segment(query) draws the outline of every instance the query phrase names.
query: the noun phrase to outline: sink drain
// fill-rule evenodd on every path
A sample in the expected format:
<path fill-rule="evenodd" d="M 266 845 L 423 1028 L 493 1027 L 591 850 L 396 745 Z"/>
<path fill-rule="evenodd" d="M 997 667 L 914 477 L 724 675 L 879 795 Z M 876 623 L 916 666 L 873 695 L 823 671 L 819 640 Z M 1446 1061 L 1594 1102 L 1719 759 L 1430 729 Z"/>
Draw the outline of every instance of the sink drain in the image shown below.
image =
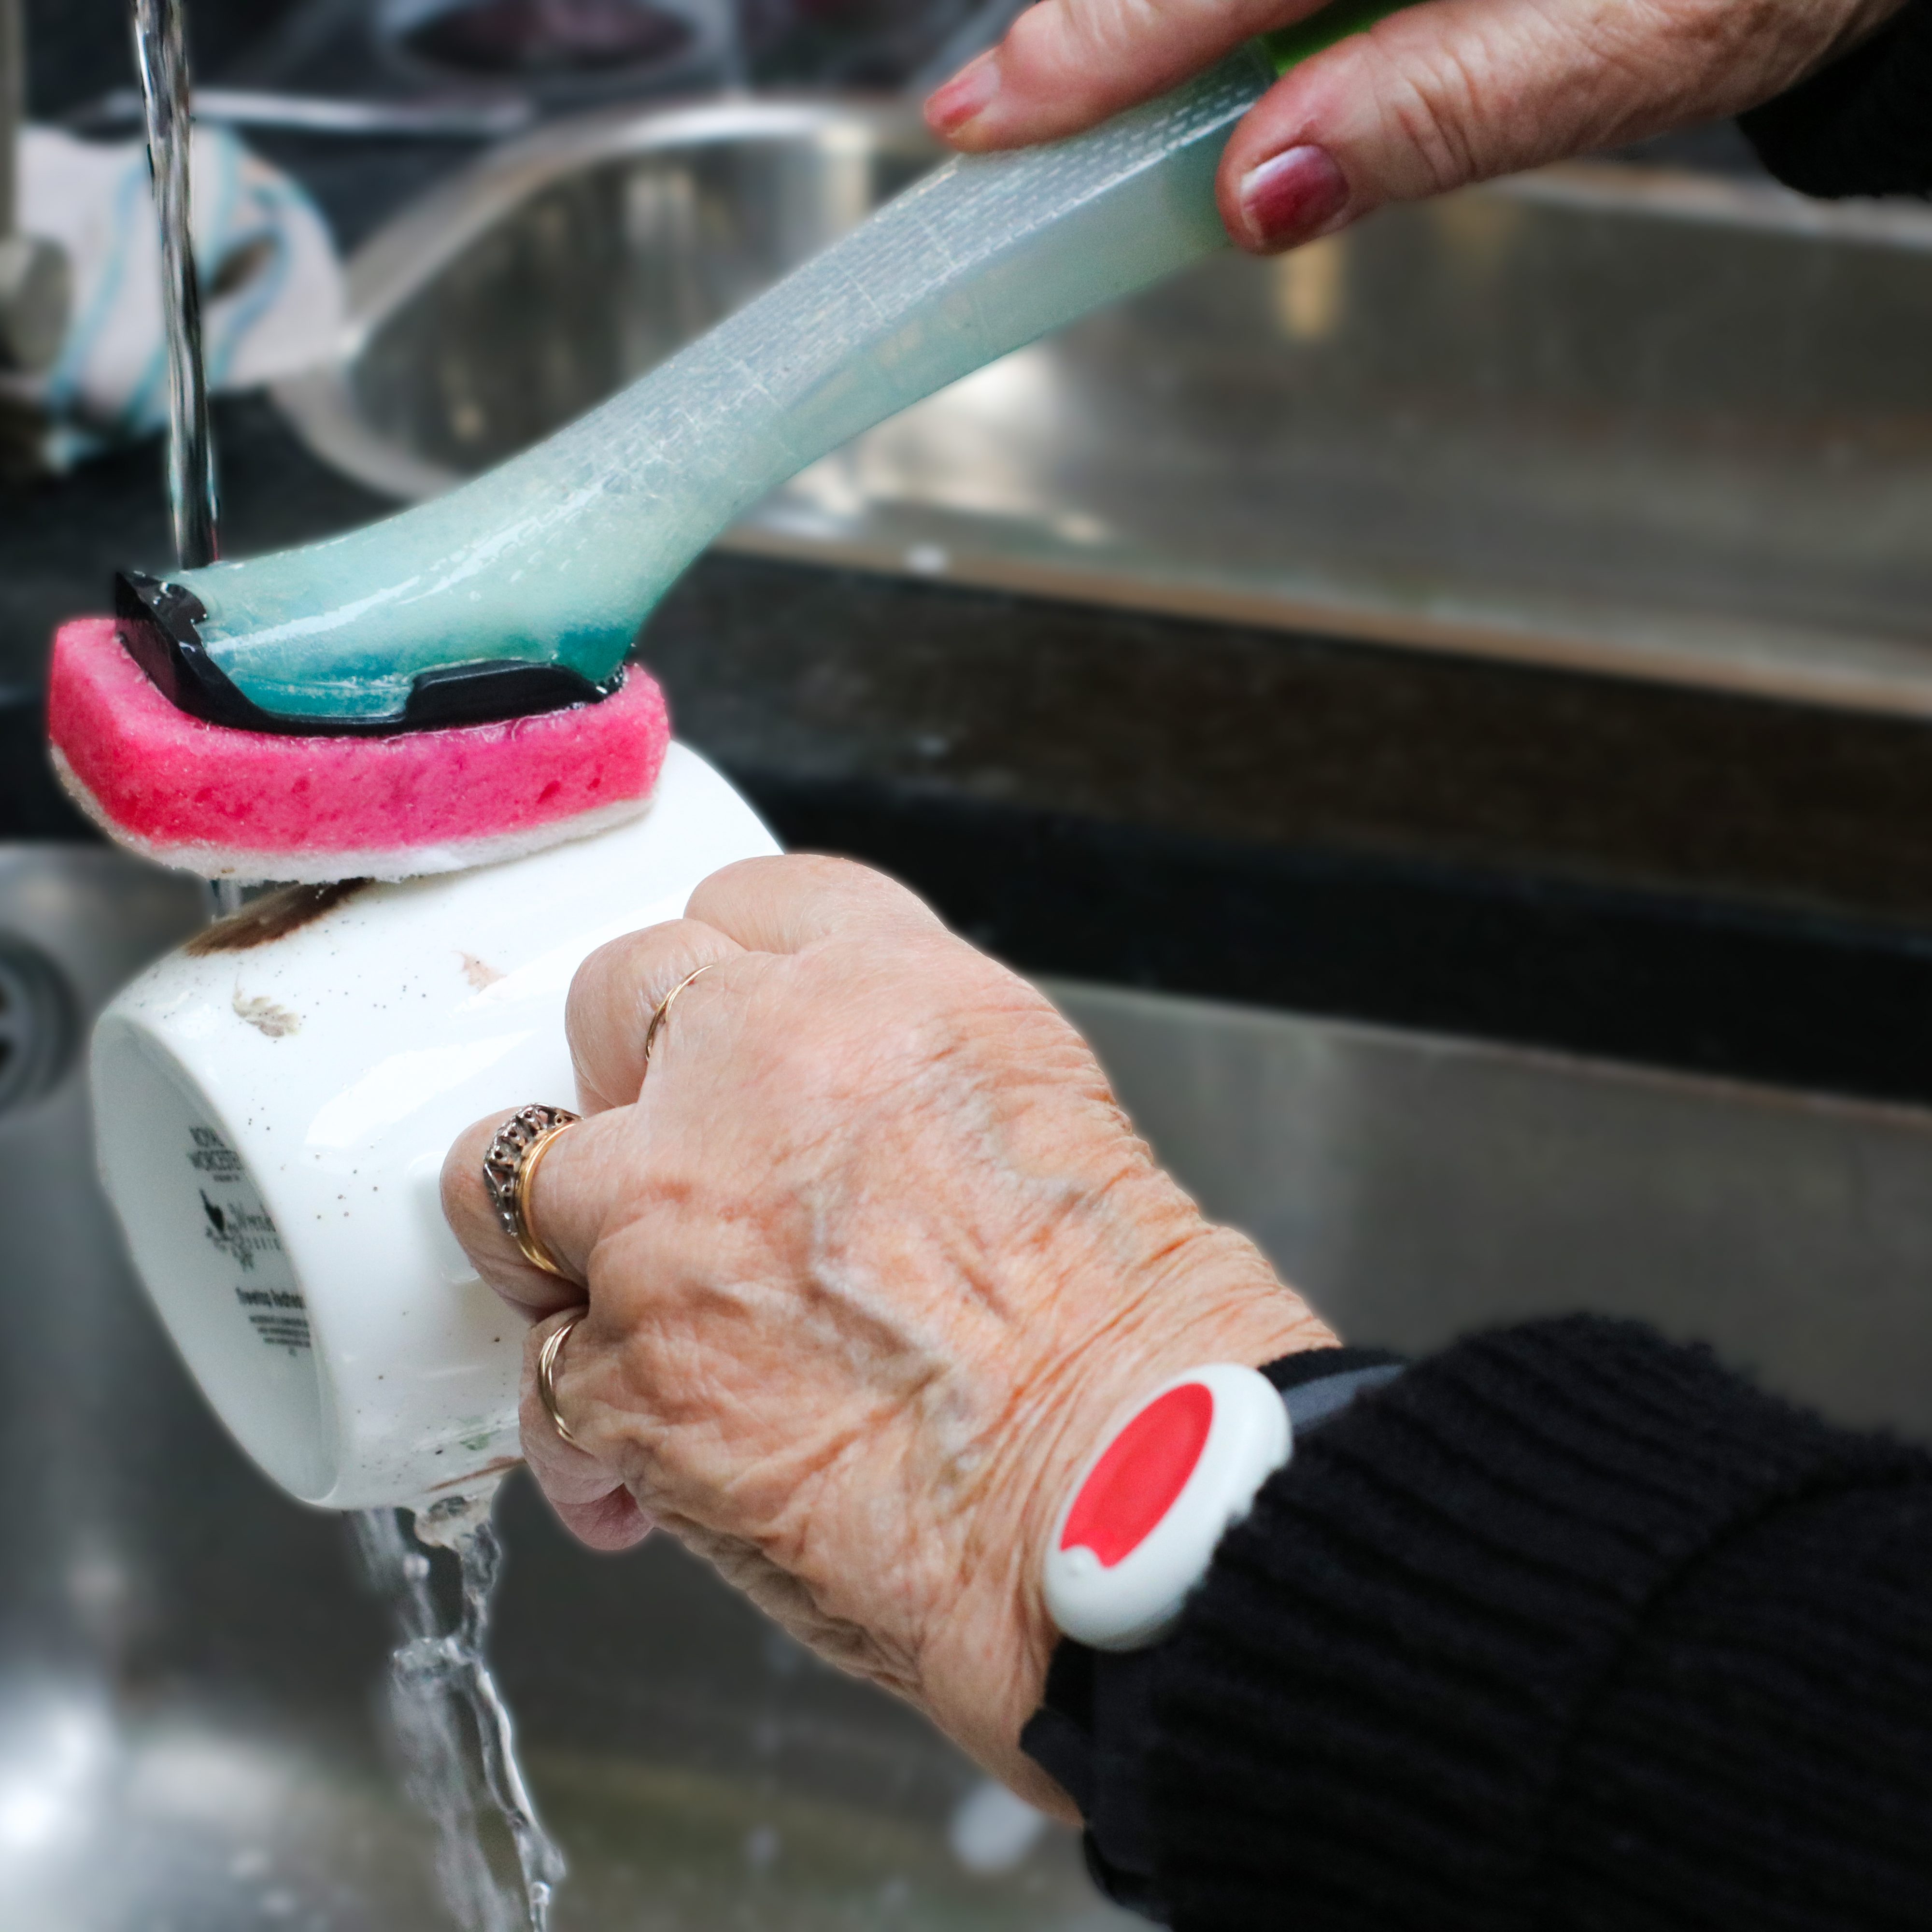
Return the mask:
<path fill-rule="evenodd" d="M 74 1000 L 58 968 L 37 947 L 19 937 L 0 934 L 0 1116 L 40 1099 L 56 1085 L 72 1063 L 78 1032 Z"/>

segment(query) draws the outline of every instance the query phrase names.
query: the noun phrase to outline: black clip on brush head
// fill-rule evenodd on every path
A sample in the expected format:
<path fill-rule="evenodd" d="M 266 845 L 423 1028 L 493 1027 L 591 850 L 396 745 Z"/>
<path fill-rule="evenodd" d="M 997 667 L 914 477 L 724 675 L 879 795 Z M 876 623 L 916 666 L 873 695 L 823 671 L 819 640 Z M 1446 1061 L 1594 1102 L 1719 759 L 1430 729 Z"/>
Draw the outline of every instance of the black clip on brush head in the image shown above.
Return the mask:
<path fill-rule="evenodd" d="M 403 710 L 381 717 L 328 718 L 278 713 L 262 708 L 244 694 L 211 658 L 195 626 L 208 614 L 202 601 L 185 586 L 131 570 L 116 577 L 115 614 L 123 645 L 154 685 L 178 710 L 210 723 L 254 732 L 308 736 L 381 736 L 446 727 L 498 722 L 600 700 L 617 688 L 622 672 L 600 684 L 565 666 L 532 660 L 479 661 L 441 667 L 416 674 Z"/>

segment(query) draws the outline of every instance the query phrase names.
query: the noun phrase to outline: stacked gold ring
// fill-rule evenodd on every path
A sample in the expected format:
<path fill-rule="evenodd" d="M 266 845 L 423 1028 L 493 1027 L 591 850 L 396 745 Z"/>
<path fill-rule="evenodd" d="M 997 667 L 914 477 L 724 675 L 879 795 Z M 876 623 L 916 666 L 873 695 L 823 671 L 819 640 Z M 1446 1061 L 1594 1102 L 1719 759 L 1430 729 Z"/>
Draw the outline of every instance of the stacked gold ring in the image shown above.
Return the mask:
<path fill-rule="evenodd" d="M 499 1129 L 482 1160 L 484 1183 L 502 1226 L 530 1264 L 561 1279 L 570 1278 L 534 1230 L 529 1214 L 530 1192 L 540 1162 L 556 1138 L 581 1117 L 566 1109 L 534 1103 L 520 1108 Z"/>
<path fill-rule="evenodd" d="M 556 1138 L 581 1118 L 567 1109 L 533 1103 L 520 1108 L 496 1131 L 482 1162 L 484 1183 L 502 1226 L 530 1264 L 561 1279 L 570 1279 L 534 1229 L 530 1214 L 530 1192 L 540 1162 Z M 572 1447 L 580 1446 L 560 1412 L 555 1384 L 558 1364 L 565 1342 L 588 1310 L 580 1308 L 558 1324 L 545 1339 L 538 1352 L 535 1377 L 539 1400 L 560 1439 Z M 716 962 L 712 961 L 688 973 L 658 1001 L 646 1029 L 643 1055 L 646 1072 L 673 1004 L 683 991 Z"/>
<path fill-rule="evenodd" d="M 643 1054 L 644 1069 L 647 1076 L 656 1046 L 668 1020 L 671 1007 L 680 995 L 698 978 L 721 962 L 713 961 L 701 964 L 683 976 L 658 1003 L 646 1030 Z"/>
<path fill-rule="evenodd" d="M 580 1447 L 560 1414 L 555 1382 L 558 1361 L 565 1342 L 589 1311 L 583 1308 L 572 1312 L 546 1336 L 539 1351 L 536 1366 L 536 1385 L 540 1401 L 560 1439 L 573 1448 Z"/>

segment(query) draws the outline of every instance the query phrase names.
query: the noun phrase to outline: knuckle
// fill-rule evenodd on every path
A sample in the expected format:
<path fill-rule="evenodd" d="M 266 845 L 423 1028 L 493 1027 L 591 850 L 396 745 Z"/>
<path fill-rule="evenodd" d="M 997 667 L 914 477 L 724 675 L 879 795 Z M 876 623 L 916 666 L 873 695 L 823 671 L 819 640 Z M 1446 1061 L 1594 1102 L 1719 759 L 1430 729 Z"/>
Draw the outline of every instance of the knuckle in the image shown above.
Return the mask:
<path fill-rule="evenodd" d="M 1001 45 L 1000 59 L 1001 77 L 1005 85 L 1024 87 L 1059 66 L 1062 44 L 1070 31 L 1077 35 L 1082 30 L 1082 16 L 1088 10 L 1077 0 L 1046 0 L 1046 3 L 1027 8 L 1011 25 Z"/>
<path fill-rule="evenodd" d="M 440 1177 L 440 1196 L 443 1215 L 460 1244 L 471 1249 L 476 1235 L 494 1225 L 482 1181 L 482 1162 L 494 1124 L 480 1123 L 460 1133 L 446 1155 Z"/>
<path fill-rule="evenodd" d="M 1056 126 L 1070 114 L 1078 118 L 1095 96 L 1102 97 L 1132 36 L 1122 22 L 1122 9 L 1112 0 L 1045 0 L 1022 12 L 1010 27 L 999 54 L 1003 89 L 1010 95 L 1028 101 L 1053 105 Z"/>
<path fill-rule="evenodd" d="M 707 909 L 724 903 L 737 893 L 754 887 L 762 877 L 789 864 L 790 855 L 761 855 L 736 860 L 706 875 L 693 890 L 686 908 L 686 919 L 705 919 Z"/>
<path fill-rule="evenodd" d="M 1487 52 L 1479 43 L 1457 40 L 1440 43 L 1426 62 L 1418 64 L 1381 55 L 1384 79 L 1377 89 L 1397 140 L 1419 165 L 1419 177 L 1390 183 L 1397 194 L 1412 196 L 1442 192 L 1478 178 L 1486 171 L 1483 130 L 1498 124 L 1500 93 Z"/>
<path fill-rule="evenodd" d="M 909 891 L 885 874 L 856 861 L 832 855 L 796 853 L 778 860 L 812 895 L 862 904 L 881 900 L 913 898 Z"/>
<path fill-rule="evenodd" d="M 939 917 L 909 886 L 885 872 L 847 861 L 840 861 L 849 875 L 843 890 L 869 911 L 876 920 L 922 928 L 940 926 Z"/>
<path fill-rule="evenodd" d="M 1052 0 L 1022 12 L 1010 29 L 1002 59 L 1003 74 L 1015 66 L 1025 79 L 1061 78 L 1070 72 L 1087 74 L 1091 59 L 1118 56 L 1126 44 L 1160 29 L 1163 8 L 1148 0 Z"/>
<path fill-rule="evenodd" d="M 588 1016 L 610 1003 L 624 1004 L 647 992 L 663 974 L 667 961 L 690 950 L 695 956 L 695 937 L 703 929 L 694 920 L 679 920 L 638 929 L 606 943 L 587 956 L 572 978 L 567 1011 Z"/>
<path fill-rule="evenodd" d="M 610 1002 L 614 989 L 631 976 L 634 970 L 637 934 L 631 934 L 602 946 L 585 958 L 573 975 L 566 996 L 565 1010 L 566 1034 L 574 1049 L 580 1048 L 597 1029 Z"/>

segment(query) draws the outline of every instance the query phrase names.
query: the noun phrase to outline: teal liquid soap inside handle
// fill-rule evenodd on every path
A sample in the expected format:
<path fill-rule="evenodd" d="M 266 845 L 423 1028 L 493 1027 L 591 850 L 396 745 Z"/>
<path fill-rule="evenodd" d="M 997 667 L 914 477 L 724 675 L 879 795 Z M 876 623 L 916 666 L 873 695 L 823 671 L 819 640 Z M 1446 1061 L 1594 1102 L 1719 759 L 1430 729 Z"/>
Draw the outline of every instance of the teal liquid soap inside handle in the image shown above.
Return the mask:
<path fill-rule="evenodd" d="M 913 185 L 860 226 L 638 382 L 544 442 L 449 494 L 344 536 L 253 560 L 179 573 L 142 608 L 163 612 L 164 642 L 148 632 L 136 653 L 184 708 L 285 730 L 382 730 L 425 721 L 424 694 L 458 686 L 527 691 L 531 674 L 585 695 L 616 673 L 645 615 L 712 537 L 769 491 L 869 427 L 1014 349 L 1225 246 L 1212 187 L 1224 136 L 1298 53 L 1253 43 L 1177 91 L 1081 136 L 1043 148 L 956 159 Z M 239 694 L 245 719 L 204 706 L 196 693 Z M 1370 10 L 1342 0 L 1351 20 L 1320 45 L 1354 30 Z"/>

